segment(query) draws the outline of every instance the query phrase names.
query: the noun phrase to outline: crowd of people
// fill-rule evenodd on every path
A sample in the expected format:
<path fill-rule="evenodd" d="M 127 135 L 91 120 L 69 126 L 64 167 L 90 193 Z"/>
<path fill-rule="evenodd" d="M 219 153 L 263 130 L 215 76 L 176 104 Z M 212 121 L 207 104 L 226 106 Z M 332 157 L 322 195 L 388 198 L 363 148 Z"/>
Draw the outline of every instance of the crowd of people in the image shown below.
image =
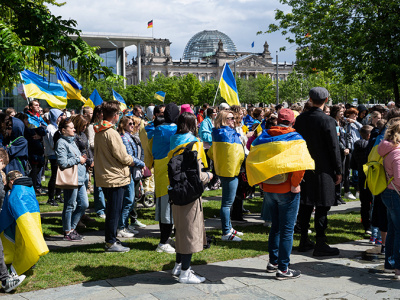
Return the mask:
<path fill-rule="evenodd" d="M 80 242 L 85 237 L 76 230 L 92 220 L 85 212 L 89 205 L 87 194 L 93 192 L 95 210 L 98 216 L 105 219 L 105 252 L 127 252 L 131 249 L 117 238 L 132 238 L 144 224 L 137 219 L 135 196 L 140 185 L 155 192 L 155 219 L 159 222 L 160 238 L 156 251 L 176 255 L 176 262 L 172 273 L 183 283 L 201 283 L 206 279 L 195 274 L 190 266 L 192 254 L 201 251 L 207 243 L 201 197 L 189 204 L 183 206 L 173 205 L 168 193 L 169 183 L 167 166 L 177 147 L 193 142 L 199 154 L 200 178 L 206 189 L 222 189 L 220 213 L 222 234 L 220 240 L 228 242 L 241 242 L 246 233 L 233 229 L 232 222 L 246 222 L 242 215 L 249 212 L 242 206 L 245 199 L 253 196 L 258 185 L 263 198 L 262 217 L 270 228 L 268 250 L 270 259 L 266 268 L 267 272 L 276 272 L 276 278 L 281 280 L 300 277 L 300 271 L 289 269 L 294 231 L 301 234 L 299 252 L 312 251 L 314 256 L 331 256 L 339 254 L 339 249 L 328 246 L 326 234 L 328 222 L 327 214 L 332 206 L 346 204 L 345 199 L 360 199 L 362 224 L 372 243 L 381 246 L 381 252 L 386 254 L 385 269 L 400 279 L 399 205 L 400 173 L 398 145 L 400 141 L 400 109 L 393 104 L 355 107 L 348 104 L 327 105 L 329 94 L 325 88 L 317 87 L 310 91 L 310 100 L 303 104 L 298 103 L 286 108 L 280 105 L 242 107 L 223 103 L 215 107 L 205 104 L 195 113 L 193 105 L 186 104 L 179 106 L 173 103 L 157 105 L 150 104 L 146 109 L 138 105 L 121 112 L 119 101 L 108 101 L 94 108 L 83 107 L 80 114 L 55 108 L 43 110 L 37 100 L 31 101 L 24 111 L 17 113 L 11 108 L 0 114 L 2 147 L 0 157 L 4 179 L 18 171 L 23 178 L 30 178 L 33 191 L 38 195 L 48 194 L 48 205 L 57 206 L 63 203 L 62 220 L 65 241 Z M 365 184 L 366 178 L 363 167 L 367 162 L 370 151 L 379 144 L 377 150 L 381 156 L 385 156 L 384 165 L 389 177 L 394 178 L 381 195 L 373 196 Z M 56 185 L 59 171 L 74 167 L 77 169 L 77 186 L 62 189 Z M 9 273 L 2 259 L 0 266 L 2 286 L 8 291 L 19 285 L 25 277 Z M 314 211 L 316 243 L 309 238 L 310 219 Z M 46 191 L 40 183 L 49 164 L 51 175 Z M 171 237 L 174 230 L 175 242 Z"/>

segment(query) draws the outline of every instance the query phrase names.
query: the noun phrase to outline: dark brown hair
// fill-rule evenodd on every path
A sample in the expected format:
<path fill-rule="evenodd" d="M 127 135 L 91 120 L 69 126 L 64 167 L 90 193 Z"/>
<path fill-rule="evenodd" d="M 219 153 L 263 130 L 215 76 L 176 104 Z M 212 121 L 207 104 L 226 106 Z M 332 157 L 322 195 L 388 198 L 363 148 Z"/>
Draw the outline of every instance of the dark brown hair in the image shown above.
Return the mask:
<path fill-rule="evenodd" d="M 194 135 L 196 136 L 197 134 L 197 129 L 196 116 L 193 114 L 188 112 L 184 112 L 178 117 L 177 124 L 177 134 L 182 134 L 190 132 Z"/>
<path fill-rule="evenodd" d="M 71 118 L 70 118 L 74 125 L 75 129 L 78 135 L 79 134 L 83 131 L 83 129 L 86 125 L 87 127 L 88 122 L 87 122 L 86 118 L 79 114 L 79 115 L 72 116 Z"/>
<path fill-rule="evenodd" d="M 4 148 L 0 148 L 0 159 L 4 160 L 3 161 L 4 166 L 8 165 L 9 161 L 9 157 L 7 152 Z"/>

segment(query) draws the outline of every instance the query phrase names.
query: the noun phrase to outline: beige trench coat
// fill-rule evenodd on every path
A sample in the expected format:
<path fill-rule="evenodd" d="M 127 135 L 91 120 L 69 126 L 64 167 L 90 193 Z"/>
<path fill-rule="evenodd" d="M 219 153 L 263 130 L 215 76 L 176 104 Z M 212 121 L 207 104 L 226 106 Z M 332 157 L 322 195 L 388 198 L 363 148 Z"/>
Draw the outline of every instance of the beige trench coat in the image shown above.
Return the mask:
<path fill-rule="evenodd" d="M 175 248 L 177 253 L 184 254 L 190 254 L 202 251 L 204 246 L 206 243 L 206 236 L 202 203 L 202 197 L 189 204 L 182 206 L 172 205 L 172 209 L 174 224 L 176 230 L 175 239 L 176 237 Z M 206 185 L 209 181 L 212 173 L 204 172 L 200 172 L 200 180 Z M 200 170 L 203 167 L 199 160 Z"/>

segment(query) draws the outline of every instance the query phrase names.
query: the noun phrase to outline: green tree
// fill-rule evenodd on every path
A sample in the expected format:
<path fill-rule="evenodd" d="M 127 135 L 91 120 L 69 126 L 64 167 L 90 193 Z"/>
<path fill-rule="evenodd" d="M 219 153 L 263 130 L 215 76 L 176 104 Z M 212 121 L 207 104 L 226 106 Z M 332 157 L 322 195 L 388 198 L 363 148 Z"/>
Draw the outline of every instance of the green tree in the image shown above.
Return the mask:
<path fill-rule="evenodd" d="M 303 68 L 303 72 L 312 72 L 313 68 L 319 71 L 336 70 L 343 75 L 346 83 L 351 83 L 357 74 L 364 74 L 372 76 L 376 82 L 384 83 L 390 82 L 397 103 L 400 103 L 399 87 L 400 63 L 400 50 L 399 46 L 400 34 L 399 20 L 400 10 L 400 0 L 387 0 L 383 1 L 367 0 L 280 0 L 281 3 L 290 6 L 291 11 L 286 13 L 281 10 L 276 10 L 275 19 L 279 22 L 275 24 L 270 24 L 267 32 L 282 30 L 282 34 L 287 36 L 287 40 L 298 45 L 297 57 L 299 66 Z"/>
<path fill-rule="evenodd" d="M 192 74 L 188 74 L 182 77 L 181 77 L 178 83 L 179 90 L 180 92 L 180 96 L 176 103 L 179 104 L 191 104 L 198 105 L 198 96 L 200 92 L 202 87 L 200 82 L 196 76 Z"/>

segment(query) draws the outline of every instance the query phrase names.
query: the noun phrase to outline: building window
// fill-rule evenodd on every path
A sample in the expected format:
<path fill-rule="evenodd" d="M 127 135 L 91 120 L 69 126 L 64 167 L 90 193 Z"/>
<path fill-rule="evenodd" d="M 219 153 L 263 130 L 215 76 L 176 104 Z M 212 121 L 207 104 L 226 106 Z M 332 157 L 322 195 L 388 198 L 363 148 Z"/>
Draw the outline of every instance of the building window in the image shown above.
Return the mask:
<path fill-rule="evenodd" d="M 204 82 L 205 82 L 205 76 L 201 76 L 201 81 Z"/>
<path fill-rule="evenodd" d="M 151 53 L 154 54 L 155 50 L 153 45 L 151 48 Z"/>
<path fill-rule="evenodd" d="M 163 55 L 165 55 L 165 47 L 163 47 L 161 48 L 162 54 Z"/>
<path fill-rule="evenodd" d="M 210 80 L 213 80 L 215 78 L 212 76 L 211 75 Z"/>
<path fill-rule="evenodd" d="M 160 52 L 159 47 L 156 47 L 156 53 L 159 54 Z"/>

